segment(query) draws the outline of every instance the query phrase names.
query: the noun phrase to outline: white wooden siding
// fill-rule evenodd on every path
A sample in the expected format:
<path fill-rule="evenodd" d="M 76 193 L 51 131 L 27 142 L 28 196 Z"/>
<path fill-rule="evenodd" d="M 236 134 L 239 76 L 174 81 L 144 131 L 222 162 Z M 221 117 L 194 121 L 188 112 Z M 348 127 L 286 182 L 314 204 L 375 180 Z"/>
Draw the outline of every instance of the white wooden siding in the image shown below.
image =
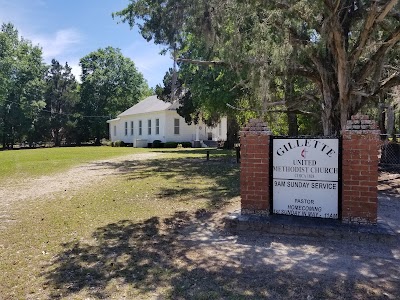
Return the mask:
<path fill-rule="evenodd" d="M 196 136 L 196 125 L 192 124 L 188 125 L 183 118 L 178 115 L 176 111 L 170 111 L 163 111 L 127 116 L 122 116 L 118 119 L 108 121 L 111 141 L 115 141 L 120 140 L 126 143 L 134 143 L 135 139 L 142 140 L 147 140 L 148 143 L 152 143 L 155 140 L 160 140 L 163 142 L 190 142 L 195 140 Z M 199 124 L 200 140 L 207 140 L 208 138 L 207 134 L 211 131 L 213 140 L 226 140 L 227 136 L 227 122 L 226 118 L 222 118 L 221 123 L 221 134 L 219 133 L 219 124 L 214 128 L 209 128 L 203 124 Z M 174 119 L 179 119 L 179 134 L 174 134 Z M 142 120 L 142 135 L 139 136 L 139 120 Z M 156 119 L 159 119 L 159 134 L 156 134 Z M 151 135 L 148 134 L 148 120 L 151 120 Z M 125 121 L 128 125 L 128 134 L 125 136 Z M 132 121 L 133 123 L 133 136 L 132 133 Z M 116 126 L 116 132 L 114 132 L 114 126 Z"/>

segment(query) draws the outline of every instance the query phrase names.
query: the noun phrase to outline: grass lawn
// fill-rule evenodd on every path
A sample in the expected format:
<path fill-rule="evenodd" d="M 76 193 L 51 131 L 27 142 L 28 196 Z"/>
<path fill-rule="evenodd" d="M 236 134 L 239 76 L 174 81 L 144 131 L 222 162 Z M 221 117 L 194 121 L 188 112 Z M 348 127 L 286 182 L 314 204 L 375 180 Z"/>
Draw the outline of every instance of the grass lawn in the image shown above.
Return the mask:
<path fill-rule="evenodd" d="M 27 149 L 0 151 L 0 183 L 2 179 L 12 179 L 20 177 L 46 175 L 65 170 L 73 166 L 87 162 L 97 160 L 146 151 L 145 149 L 141 149 L 129 147 L 75 147 Z"/>
<path fill-rule="evenodd" d="M 91 148 L 46 149 L 47 157 L 57 159 L 62 151 L 68 152 L 63 161 L 43 163 L 45 169 L 30 171 L 29 157 L 37 156 L 37 150 L 16 153 L 0 152 L 0 155 L 22 155 L 16 174 L 51 174 L 82 162 L 118 155 L 124 155 L 133 151 L 160 152 L 156 155 L 144 153 L 146 160 L 116 160 L 97 164 L 84 174 L 98 171 L 99 179 L 89 184 L 74 172 L 75 177 L 87 183 L 78 189 L 62 189 L 42 197 L 15 198 L 8 202 L 0 197 L 0 299 L 224 299 L 399 299 L 399 244 L 351 240 L 347 244 L 340 240 L 294 236 L 231 235 L 220 229 L 220 217 L 225 207 L 239 200 L 239 166 L 235 162 L 234 153 L 229 151 L 213 151 L 210 161 L 205 161 L 205 150 L 187 149 L 136 150 L 131 148 Z M 27 183 L 2 178 L 0 182 L 2 190 L 12 197 L 11 193 L 27 187 Z M 104 173 L 105 168 L 114 168 L 114 172 Z M 59 174 L 50 178 L 60 178 Z"/>
<path fill-rule="evenodd" d="M 10 210 L 15 221 L 0 231 L 0 299 L 101 299 L 105 298 L 120 299 L 152 299 L 161 294 L 166 298 L 196 298 L 200 299 L 219 298 L 221 290 L 213 280 L 206 284 L 206 275 L 201 273 L 191 273 L 190 267 L 182 260 L 187 247 L 176 242 L 182 237 L 180 231 L 187 226 L 205 222 L 215 209 L 235 200 L 239 194 L 239 169 L 231 151 L 216 151 L 209 162 L 205 161 L 204 150 L 164 150 L 159 157 L 142 161 L 123 162 L 124 172 L 70 194 L 56 194 L 44 199 L 32 199 L 18 204 Z M 127 148 L 89 147 L 85 148 L 62 148 L 0 152 L 1 169 L 9 176 L 50 174 L 83 162 L 148 150 Z M 197 280 L 206 285 L 193 296 L 194 287 L 189 283 Z M 122 167 L 116 162 L 115 168 Z"/>

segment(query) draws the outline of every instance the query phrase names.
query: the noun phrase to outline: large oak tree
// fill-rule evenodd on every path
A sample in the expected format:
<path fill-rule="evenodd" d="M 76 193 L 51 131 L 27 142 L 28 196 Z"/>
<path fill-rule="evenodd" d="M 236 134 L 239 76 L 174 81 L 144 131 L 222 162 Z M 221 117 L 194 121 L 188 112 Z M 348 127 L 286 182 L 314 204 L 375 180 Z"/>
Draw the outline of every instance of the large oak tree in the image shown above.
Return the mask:
<path fill-rule="evenodd" d="M 178 61 L 200 65 L 222 65 L 241 74 L 243 78 L 237 83 L 253 89 L 255 97 L 262 102 L 264 111 L 273 106 L 267 104 L 276 101 L 274 87 L 277 78 L 286 81 L 296 82 L 300 78 L 306 81 L 301 89 L 303 94 L 300 100 L 312 99 L 320 105 L 322 127 L 325 135 L 336 134 L 344 126 L 349 116 L 357 112 L 371 99 L 400 83 L 399 70 L 391 63 L 390 58 L 398 56 L 400 35 L 400 9 L 398 0 L 308 0 L 266 1 L 196 0 L 192 1 L 170 0 L 131 0 L 127 8 L 113 15 L 132 26 L 137 25 L 144 38 L 165 45 L 175 53 Z M 208 45 L 208 53 L 202 57 L 192 57 L 185 49 L 188 37 L 203 41 Z M 289 107 L 295 107 L 297 101 L 283 97 Z"/>
<path fill-rule="evenodd" d="M 109 47 L 92 52 L 80 60 L 82 70 L 81 99 L 77 109 L 82 116 L 78 125 L 80 129 L 80 139 L 85 140 L 95 137 L 98 142 L 100 138 L 106 137 L 106 122 L 107 118 L 114 117 L 126 109 L 138 102 L 150 93 L 147 83 L 131 59 L 124 57 L 119 49 Z"/>

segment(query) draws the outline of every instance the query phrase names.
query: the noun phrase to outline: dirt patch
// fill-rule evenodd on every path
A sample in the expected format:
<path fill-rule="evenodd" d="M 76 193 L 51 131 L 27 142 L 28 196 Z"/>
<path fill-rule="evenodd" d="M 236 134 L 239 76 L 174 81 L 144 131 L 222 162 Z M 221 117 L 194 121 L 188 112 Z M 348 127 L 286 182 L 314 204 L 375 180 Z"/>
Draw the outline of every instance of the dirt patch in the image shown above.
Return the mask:
<path fill-rule="evenodd" d="M 387 193 L 395 195 L 400 195 L 400 174 L 396 173 L 385 172 L 381 172 L 379 178 L 378 190 L 381 192 Z"/>
<path fill-rule="evenodd" d="M 378 212 L 378 221 L 389 225 L 396 233 L 400 235 L 400 174 L 387 172 L 381 172 L 380 174 L 378 188 L 378 197 L 379 201 Z"/>
<path fill-rule="evenodd" d="M 221 221 L 226 212 L 211 212 L 200 210 L 194 213 L 177 212 L 169 218 L 153 218 L 140 222 L 122 221 L 99 228 L 92 234 L 95 242 L 89 243 L 82 241 L 68 245 L 55 258 L 46 274 L 47 284 L 53 291 L 52 297 L 77 295 L 96 299 L 111 298 L 117 295 L 126 295 L 132 293 L 132 298 L 149 299 L 327 299 L 396 299 L 400 293 L 400 251 L 399 245 L 354 241 L 350 243 L 326 238 L 309 238 L 305 237 L 250 233 L 238 235 L 232 235 L 224 230 Z M 226 210 L 237 209 L 238 201 Z"/>
<path fill-rule="evenodd" d="M 38 178 L 28 179 L 23 179 L 16 181 L 9 181 L 0 185 L 0 193 L 1 197 L 0 204 L 0 225 L 6 223 L 14 221 L 10 217 L 9 212 L 12 206 L 17 203 L 21 204 L 22 201 L 48 197 L 56 193 L 68 193 L 80 190 L 81 188 L 106 179 L 109 176 L 120 173 L 124 169 L 122 162 L 126 161 L 128 162 L 152 159 L 157 157 L 161 154 L 155 153 L 142 153 L 124 156 L 112 159 L 101 160 L 75 167 L 65 172 L 49 176 L 42 176 Z M 113 167 L 116 162 L 122 165 L 118 168 Z"/>

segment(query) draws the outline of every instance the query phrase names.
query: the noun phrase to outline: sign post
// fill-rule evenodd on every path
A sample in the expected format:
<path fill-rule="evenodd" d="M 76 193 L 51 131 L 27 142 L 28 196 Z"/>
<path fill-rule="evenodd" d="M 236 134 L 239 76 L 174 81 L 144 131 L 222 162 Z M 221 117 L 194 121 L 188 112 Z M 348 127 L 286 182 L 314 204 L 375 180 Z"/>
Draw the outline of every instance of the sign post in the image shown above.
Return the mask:
<path fill-rule="evenodd" d="M 278 214 L 313 217 L 338 219 L 339 173 L 339 139 L 297 138 L 290 139 L 286 138 L 274 138 L 272 147 L 273 157 L 272 175 L 273 213 Z"/>

